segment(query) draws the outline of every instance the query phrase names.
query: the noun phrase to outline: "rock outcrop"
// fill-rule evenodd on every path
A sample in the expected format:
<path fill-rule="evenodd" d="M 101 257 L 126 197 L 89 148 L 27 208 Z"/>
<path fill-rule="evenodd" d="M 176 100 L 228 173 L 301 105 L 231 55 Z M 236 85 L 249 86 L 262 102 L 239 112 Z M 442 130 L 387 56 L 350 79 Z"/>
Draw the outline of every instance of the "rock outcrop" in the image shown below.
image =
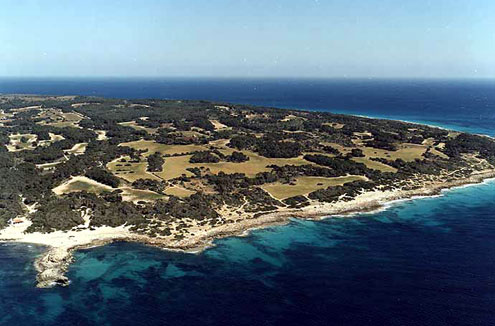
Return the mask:
<path fill-rule="evenodd" d="M 61 247 L 63 248 L 53 248 L 49 250 L 35 262 L 35 266 L 38 272 L 37 281 L 37 287 L 42 288 L 52 287 L 56 285 L 65 286 L 69 285 L 69 279 L 64 275 L 73 259 L 70 249 Z"/>

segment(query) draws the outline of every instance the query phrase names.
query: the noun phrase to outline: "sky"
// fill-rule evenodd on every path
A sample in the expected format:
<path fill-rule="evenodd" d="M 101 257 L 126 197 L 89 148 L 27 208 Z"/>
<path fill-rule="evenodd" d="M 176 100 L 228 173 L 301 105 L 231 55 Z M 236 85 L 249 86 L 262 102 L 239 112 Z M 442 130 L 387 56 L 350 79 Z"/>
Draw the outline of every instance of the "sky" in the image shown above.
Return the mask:
<path fill-rule="evenodd" d="M 82 0 L 0 0 L 0 76 L 7 77 L 233 77 L 400 78 L 495 78 L 495 0 L 285 0 L 279 1 L 259 0 L 138 0 Z"/>

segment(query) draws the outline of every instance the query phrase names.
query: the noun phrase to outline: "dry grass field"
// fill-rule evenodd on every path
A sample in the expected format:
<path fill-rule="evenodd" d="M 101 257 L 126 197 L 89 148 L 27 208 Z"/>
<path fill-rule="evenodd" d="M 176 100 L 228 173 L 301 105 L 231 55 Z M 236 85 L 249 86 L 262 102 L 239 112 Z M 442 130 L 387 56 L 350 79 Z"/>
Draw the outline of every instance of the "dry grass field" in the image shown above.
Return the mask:
<path fill-rule="evenodd" d="M 184 188 L 179 186 L 172 186 L 165 189 L 164 193 L 168 195 L 171 195 L 183 198 L 186 197 L 187 197 L 195 193 L 195 192 Z"/>
<path fill-rule="evenodd" d="M 192 167 L 194 165 L 188 162 L 191 156 L 192 155 L 186 155 L 182 156 L 169 157 L 165 158 L 165 163 L 164 163 L 162 172 L 155 172 L 156 175 L 165 180 L 168 180 L 179 177 L 184 174 L 187 176 L 192 176 L 192 173 L 186 170 L 188 167 Z"/>
<path fill-rule="evenodd" d="M 119 144 L 122 146 L 128 146 L 138 150 L 148 150 L 143 154 L 144 158 L 157 151 L 163 154 L 185 154 L 180 156 L 166 157 L 162 172 L 150 173 L 146 171 L 147 162 L 143 159 L 138 163 L 129 163 L 129 157 L 125 158 L 127 162 L 121 162 L 117 160 L 110 162 L 107 166 L 109 170 L 119 177 L 131 182 L 141 178 L 155 180 L 159 179 L 168 180 L 183 176 L 192 176 L 193 174 L 186 169 L 191 168 L 200 168 L 205 172 L 216 174 L 223 172 L 228 174 L 235 173 L 243 173 L 250 177 L 254 177 L 257 173 L 271 171 L 266 167 L 273 164 L 281 166 L 286 165 L 298 165 L 313 164 L 300 157 L 287 159 L 283 158 L 267 158 L 250 151 L 242 151 L 250 158 L 248 162 L 236 163 L 229 162 L 209 163 L 189 163 L 191 156 L 186 154 L 196 151 L 207 150 L 213 146 L 227 156 L 235 150 L 225 146 L 226 140 L 219 140 L 209 145 L 167 145 L 145 140 Z M 417 158 L 421 159 L 423 153 L 427 150 L 427 145 L 401 144 L 396 152 L 360 146 L 357 147 L 362 149 L 365 157 L 352 159 L 355 161 L 365 164 L 367 167 L 385 172 L 397 172 L 396 168 L 369 159 L 375 157 L 393 160 L 400 158 L 406 161 L 412 161 Z M 263 187 L 277 198 L 286 198 L 300 194 L 306 194 L 315 190 L 363 178 L 359 176 L 348 176 L 350 177 L 334 178 L 328 179 L 307 177 L 298 179 L 298 183 L 294 186 L 282 184 L 270 184 Z M 182 197 L 191 195 L 192 191 L 182 188 L 175 187 L 167 189 L 164 193 Z M 325 143 L 334 147 L 345 155 L 350 152 L 352 148 L 332 143 Z"/>
<path fill-rule="evenodd" d="M 134 162 L 130 162 L 131 160 L 129 156 L 124 156 L 108 163 L 106 167 L 110 171 L 115 175 L 129 182 L 133 182 L 139 179 L 144 179 L 161 180 L 158 177 L 146 171 L 147 167 L 147 161 Z M 122 162 L 123 159 L 126 162 Z"/>
<path fill-rule="evenodd" d="M 362 176 L 345 176 L 341 177 L 330 178 L 318 177 L 300 177 L 296 179 L 295 185 L 283 184 L 278 182 L 264 185 L 261 187 L 268 192 L 274 197 L 281 200 L 299 195 L 306 195 L 318 189 L 324 189 L 328 187 L 342 185 L 348 182 L 359 180 L 366 180 L 366 178 Z"/>
<path fill-rule="evenodd" d="M 426 152 L 427 148 L 427 145 L 404 143 L 406 144 L 399 144 L 397 151 L 391 151 L 387 150 L 368 147 L 360 146 L 355 147 L 362 150 L 365 157 L 370 158 L 383 158 L 391 160 L 401 159 L 405 161 L 413 161 L 416 159 L 423 159 L 422 154 Z M 322 144 L 334 147 L 336 149 L 344 155 L 351 152 L 352 148 L 333 143 L 322 143 Z"/>
<path fill-rule="evenodd" d="M 218 120 L 210 119 L 210 121 L 214 126 L 216 131 L 217 130 L 222 130 L 231 129 L 231 128 L 219 122 Z"/>
<path fill-rule="evenodd" d="M 165 163 L 163 167 L 163 172 L 155 173 L 164 179 L 167 180 L 178 177 L 184 174 L 188 176 L 192 175 L 186 168 L 203 167 L 209 170 L 212 174 L 217 174 L 222 171 L 227 174 L 238 173 L 243 173 L 247 176 L 252 177 L 261 172 L 267 172 L 271 170 L 266 166 L 273 164 L 282 166 L 287 164 L 298 165 L 312 164 L 301 157 L 288 159 L 280 158 L 265 158 L 253 152 L 247 151 L 242 151 L 250 158 L 248 162 L 236 163 L 230 162 L 208 163 L 189 163 L 190 155 L 171 157 L 165 158 Z M 221 152 L 227 155 L 232 153 L 233 149 L 222 149 Z"/>
<path fill-rule="evenodd" d="M 122 143 L 118 146 L 127 146 L 133 148 L 137 150 L 147 150 L 144 156 L 150 155 L 156 152 L 160 152 L 162 154 L 167 154 L 171 155 L 173 154 L 190 153 L 190 152 L 207 150 L 208 148 L 202 145 L 169 145 L 157 143 L 153 141 L 143 140 L 130 142 Z"/>
<path fill-rule="evenodd" d="M 150 134 L 154 134 L 156 133 L 158 129 L 156 128 L 152 128 L 141 126 L 136 123 L 136 121 L 130 121 L 126 122 L 122 122 L 118 124 L 120 125 L 130 127 L 136 130 L 143 130 Z"/>
<path fill-rule="evenodd" d="M 67 127 L 71 127 L 80 128 L 78 124 L 83 118 L 81 115 L 75 112 L 62 112 L 61 110 L 53 109 L 44 109 L 38 114 L 37 118 L 45 119 L 37 123 L 43 125 L 47 125 L 62 128 Z"/>
<path fill-rule="evenodd" d="M 430 149 L 430 153 L 431 153 L 438 156 L 443 158 L 445 159 L 449 159 L 449 156 L 445 154 L 434 148 L 432 148 Z"/>
<path fill-rule="evenodd" d="M 122 199 L 125 201 L 131 201 L 136 203 L 139 201 L 152 202 L 161 199 L 167 199 L 168 197 L 149 190 L 144 190 L 136 189 L 128 187 L 121 187 L 123 188 L 118 188 L 123 191 L 121 195 L 122 195 Z"/>
<path fill-rule="evenodd" d="M 369 158 L 363 157 L 356 157 L 351 159 L 356 162 L 365 164 L 368 168 L 381 171 L 384 172 L 389 172 L 396 173 L 397 169 L 393 167 L 383 163 L 371 160 Z"/>

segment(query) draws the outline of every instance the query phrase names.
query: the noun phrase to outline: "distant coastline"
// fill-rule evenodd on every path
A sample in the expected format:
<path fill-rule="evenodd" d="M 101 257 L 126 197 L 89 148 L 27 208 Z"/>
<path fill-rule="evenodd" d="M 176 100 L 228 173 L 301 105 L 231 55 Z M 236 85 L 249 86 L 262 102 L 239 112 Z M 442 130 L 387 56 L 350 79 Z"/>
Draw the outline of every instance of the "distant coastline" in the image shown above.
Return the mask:
<path fill-rule="evenodd" d="M 349 114 L 430 124 L 466 132 L 495 136 L 495 117 L 493 110 L 495 99 L 495 83 L 493 79 L 394 79 L 338 78 L 322 79 L 300 78 L 131 78 L 40 78 L 0 78 L 0 93 L 34 94 L 47 95 L 78 95 L 133 99 L 146 98 L 177 99 L 198 99 L 284 108 L 293 108 Z M 472 101 L 477 98 L 483 102 Z"/>

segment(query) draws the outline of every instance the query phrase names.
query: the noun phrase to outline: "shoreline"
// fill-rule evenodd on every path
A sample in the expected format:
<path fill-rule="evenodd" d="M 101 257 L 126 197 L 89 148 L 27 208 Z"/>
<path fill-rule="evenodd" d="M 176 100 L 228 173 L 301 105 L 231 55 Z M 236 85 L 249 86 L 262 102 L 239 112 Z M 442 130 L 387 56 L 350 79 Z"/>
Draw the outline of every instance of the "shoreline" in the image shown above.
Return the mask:
<path fill-rule="evenodd" d="M 361 214 L 372 214 L 388 209 L 398 202 L 441 196 L 443 192 L 455 189 L 473 186 L 495 181 L 495 169 L 475 173 L 468 177 L 447 182 L 439 182 L 414 190 L 397 190 L 365 192 L 348 201 L 339 201 L 335 203 L 323 203 L 298 209 L 282 209 L 278 211 L 265 214 L 258 217 L 216 227 L 206 231 L 202 235 L 194 236 L 181 240 L 158 239 L 130 232 L 127 226 L 116 227 L 102 227 L 95 230 L 69 231 L 56 231 L 48 234 L 34 233 L 25 234 L 18 232 L 17 237 L 9 238 L 5 237 L 5 229 L 0 232 L 0 242 L 12 242 L 47 246 L 46 251 L 34 261 L 34 265 L 38 273 L 37 278 L 37 287 L 45 288 L 57 285 L 67 286 L 70 282 L 65 274 L 73 260 L 73 251 L 92 248 L 115 242 L 130 242 L 139 243 L 171 251 L 197 254 L 213 246 L 215 240 L 233 236 L 240 237 L 249 235 L 252 230 L 288 224 L 292 218 L 312 220 L 320 220 L 328 218 L 349 218 Z"/>

